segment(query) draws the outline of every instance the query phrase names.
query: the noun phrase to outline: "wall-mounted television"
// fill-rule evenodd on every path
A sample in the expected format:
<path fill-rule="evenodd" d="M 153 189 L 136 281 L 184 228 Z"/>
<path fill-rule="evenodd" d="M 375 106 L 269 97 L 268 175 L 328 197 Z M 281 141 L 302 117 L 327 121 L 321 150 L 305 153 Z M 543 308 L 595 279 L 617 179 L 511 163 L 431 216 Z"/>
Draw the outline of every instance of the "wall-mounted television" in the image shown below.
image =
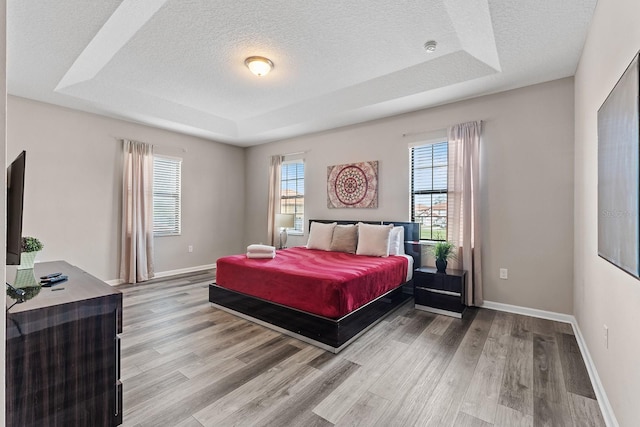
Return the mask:
<path fill-rule="evenodd" d="M 640 89 L 639 58 L 637 53 L 598 111 L 598 255 L 637 278 L 640 273 L 640 220 L 639 211 L 640 169 L 639 165 L 640 153 Z"/>
<path fill-rule="evenodd" d="M 24 150 L 11 164 L 7 170 L 7 217 L 6 240 L 6 265 L 19 265 L 21 256 L 23 208 L 25 173 L 26 152 Z"/>

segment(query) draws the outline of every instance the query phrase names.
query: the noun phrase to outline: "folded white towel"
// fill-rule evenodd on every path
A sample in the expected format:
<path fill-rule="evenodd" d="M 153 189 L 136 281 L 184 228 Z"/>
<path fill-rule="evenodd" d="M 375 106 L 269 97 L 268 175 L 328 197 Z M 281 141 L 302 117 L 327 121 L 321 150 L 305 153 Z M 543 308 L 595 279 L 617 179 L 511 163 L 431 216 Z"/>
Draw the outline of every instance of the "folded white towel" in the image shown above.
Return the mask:
<path fill-rule="evenodd" d="M 256 253 L 275 253 L 276 249 L 274 246 L 265 245 L 261 244 L 252 244 L 247 247 L 247 252 Z"/>
<path fill-rule="evenodd" d="M 276 254 L 275 252 L 271 253 L 265 253 L 247 252 L 246 254 L 247 258 L 254 259 L 271 259 L 275 258 Z"/>

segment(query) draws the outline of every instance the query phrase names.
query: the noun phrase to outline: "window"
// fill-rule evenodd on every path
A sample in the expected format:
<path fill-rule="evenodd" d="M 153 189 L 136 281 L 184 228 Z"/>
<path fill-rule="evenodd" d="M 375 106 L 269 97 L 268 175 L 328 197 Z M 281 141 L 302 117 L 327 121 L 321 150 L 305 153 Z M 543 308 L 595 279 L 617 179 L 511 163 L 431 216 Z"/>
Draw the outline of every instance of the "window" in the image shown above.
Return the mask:
<path fill-rule="evenodd" d="M 304 160 L 287 161 L 283 162 L 281 169 L 281 188 L 280 213 L 294 214 L 294 230 L 303 234 L 304 228 Z"/>
<path fill-rule="evenodd" d="M 428 240 L 447 240 L 447 192 L 448 158 L 448 142 L 440 142 L 411 148 L 411 165 L 412 169 L 411 184 L 412 199 L 411 204 L 412 221 L 421 223 L 421 239 Z"/>
<path fill-rule="evenodd" d="M 154 155 L 153 200 L 154 215 L 153 216 L 155 236 L 165 236 L 180 235 L 181 231 L 181 163 L 183 159 Z"/>

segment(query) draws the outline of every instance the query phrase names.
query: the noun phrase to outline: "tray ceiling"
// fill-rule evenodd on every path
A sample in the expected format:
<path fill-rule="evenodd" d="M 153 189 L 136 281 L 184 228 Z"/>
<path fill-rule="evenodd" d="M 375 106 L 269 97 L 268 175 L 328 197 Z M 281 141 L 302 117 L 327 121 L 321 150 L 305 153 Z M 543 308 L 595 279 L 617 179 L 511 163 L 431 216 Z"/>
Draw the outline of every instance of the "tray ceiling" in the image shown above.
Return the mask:
<path fill-rule="evenodd" d="M 383 117 L 486 94 L 574 75 L 596 0 L 475 0 L 274 1 L 150 0 L 99 1 L 71 0 L 52 2 L 9 0 L 7 17 L 8 39 L 8 90 L 10 94 L 186 133 L 232 144 L 246 146 Z M 276 66 L 266 77 L 255 77 L 244 65 L 244 58 L 254 55 L 269 57 Z M 438 41 L 437 50 L 430 54 L 422 46 L 429 40 Z"/>

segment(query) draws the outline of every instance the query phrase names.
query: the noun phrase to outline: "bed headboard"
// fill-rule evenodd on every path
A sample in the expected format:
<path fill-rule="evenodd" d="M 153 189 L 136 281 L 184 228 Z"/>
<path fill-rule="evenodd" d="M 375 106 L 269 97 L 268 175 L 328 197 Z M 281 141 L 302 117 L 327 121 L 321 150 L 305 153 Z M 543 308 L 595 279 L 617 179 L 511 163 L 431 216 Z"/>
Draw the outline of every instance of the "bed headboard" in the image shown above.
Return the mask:
<path fill-rule="evenodd" d="M 329 223 L 335 222 L 342 225 L 351 224 L 356 224 L 359 222 L 370 224 L 384 225 L 391 224 L 404 227 L 405 243 L 405 253 L 413 257 L 414 261 L 414 268 L 417 268 L 421 266 L 421 246 L 419 242 L 420 238 L 420 223 L 397 221 L 369 221 L 347 220 L 321 220 L 313 219 L 308 221 L 308 227 L 309 231 L 312 222 Z"/>

